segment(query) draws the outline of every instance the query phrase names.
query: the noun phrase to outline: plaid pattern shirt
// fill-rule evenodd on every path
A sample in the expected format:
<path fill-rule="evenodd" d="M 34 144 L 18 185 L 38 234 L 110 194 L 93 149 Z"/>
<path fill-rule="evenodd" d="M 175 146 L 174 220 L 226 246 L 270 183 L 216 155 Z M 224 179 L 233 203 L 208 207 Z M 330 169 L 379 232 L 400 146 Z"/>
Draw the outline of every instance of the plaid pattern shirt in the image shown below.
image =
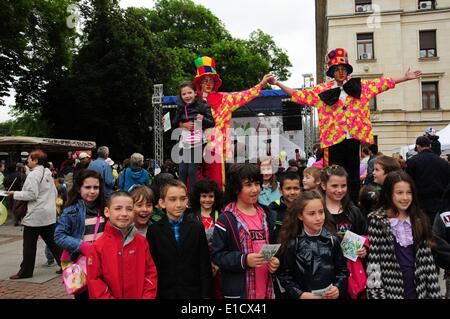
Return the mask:
<path fill-rule="evenodd" d="M 231 203 L 226 207 L 224 211 L 231 211 L 234 216 L 236 217 L 238 224 L 239 239 L 242 250 L 242 253 L 246 256 L 247 254 L 254 253 L 249 230 L 247 224 L 243 221 L 242 214 L 238 209 L 236 203 Z M 256 273 L 255 268 L 248 268 L 245 275 L 246 287 L 246 291 L 247 299 L 256 299 Z M 267 240 L 267 244 L 269 244 L 269 230 L 267 220 L 267 214 L 261 206 L 257 205 L 256 204 L 257 214 L 262 216 L 262 225 L 265 231 Z M 274 299 L 274 295 L 272 279 L 272 274 L 269 273 L 269 277 L 268 284 L 266 290 L 265 299 Z"/>
<path fill-rule="evenodd" d="M 179 243 L 180 235 L 180 226 L 183 220 L 184 215 L 183 217 L 182 215 L 178 221 L 171 220 L 173 219 L 168 218 L 169 222 L 169 224 L 174 234 L 176 242 Z"/>

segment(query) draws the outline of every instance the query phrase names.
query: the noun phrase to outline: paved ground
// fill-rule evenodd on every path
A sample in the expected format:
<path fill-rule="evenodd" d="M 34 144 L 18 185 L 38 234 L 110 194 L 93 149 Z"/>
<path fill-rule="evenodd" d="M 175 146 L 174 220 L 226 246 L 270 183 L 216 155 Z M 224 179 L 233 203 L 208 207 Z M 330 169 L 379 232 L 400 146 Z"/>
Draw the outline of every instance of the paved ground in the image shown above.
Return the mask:
<path fill-rule="evenodd" d="M 14 227 L 10 221 L 5 224 L 0 226 L 0 299 L 72 299 L 72 297 L 66 294 L 61 279 L 61 275 L 56 274 L 57 267 L 42 267 L 46 260 L 44 252 L 45 246 L 44 242 L 40 238 L 38 242 L 38 248 L 36 256 L 36 264 L 33 277 L 31 278 L 16 280 L 9 280 L 9 276 L 17 273 L 22 259 L 22 227 Z"/>

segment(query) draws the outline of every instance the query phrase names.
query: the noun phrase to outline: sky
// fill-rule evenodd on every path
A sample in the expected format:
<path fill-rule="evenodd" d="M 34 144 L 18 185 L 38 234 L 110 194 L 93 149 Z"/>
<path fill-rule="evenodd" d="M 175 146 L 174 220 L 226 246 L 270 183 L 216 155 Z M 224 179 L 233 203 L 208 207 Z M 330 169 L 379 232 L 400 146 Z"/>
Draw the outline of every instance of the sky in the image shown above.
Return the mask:
<path fill-rule="evenodd" d="M 251 32 L 259 29 L 272 36 L 277 46 L 286 51 L 292 64 L 291 76 L 285 83 L 292 87 L 300 87 L 303 83 L 302 74 L 311 73 L 315 75 L 315 0 L 279 0 L 275 1 L 247 0 L 193 0 L 194 2 L 207 8 L 222 21 L 225 27 L 234 38 L 247 39 Z M 131 6 L 153 8 L 155 0 L 121 0 L 120 5 L 124 8 Z M 0 122 L 10 119 L 8 107 L 0 107 Z M 14 104 L 14 98 L 10 97 L 5 100 L 7 105 Z"/>

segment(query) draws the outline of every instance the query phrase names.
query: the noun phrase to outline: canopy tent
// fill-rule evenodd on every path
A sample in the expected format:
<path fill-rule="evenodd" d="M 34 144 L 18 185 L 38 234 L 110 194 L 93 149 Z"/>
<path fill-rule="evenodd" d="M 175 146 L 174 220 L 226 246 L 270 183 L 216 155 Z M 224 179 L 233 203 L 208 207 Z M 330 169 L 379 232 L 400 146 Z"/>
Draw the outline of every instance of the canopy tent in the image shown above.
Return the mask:
<path fill-rule="evenodd" d="M 449 154 L 450 152 L 450 124 L 449 124 L 444 128 L 435 134 L 439 136 L 439 141 L 441 144 L 441 148 L 442 154 Z M 415 143 L 410 145 L 399 148 L 397 148 L 402 155 L 405 155 L 402 153 L 414 153 Z"/>
<path fill-rule="evenodd" d="M 48 152 L 63 152 L 81 150 L 90 150 L 96 148 L 96 143 L 91 141 L 86 141 L 74 140 L 39 137 L 11 136 L 4 136 L 0 138 L 0 151 L 29 151 L 36 148 L 40 148 Z"/>

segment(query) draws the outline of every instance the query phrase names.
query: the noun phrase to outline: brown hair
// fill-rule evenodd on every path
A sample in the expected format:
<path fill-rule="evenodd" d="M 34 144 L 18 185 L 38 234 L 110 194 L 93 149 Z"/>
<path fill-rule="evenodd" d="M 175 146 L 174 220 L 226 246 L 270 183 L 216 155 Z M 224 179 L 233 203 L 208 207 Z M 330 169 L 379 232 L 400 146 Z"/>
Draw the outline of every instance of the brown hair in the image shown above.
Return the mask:
<path fill-rule="evenodd" d="M 183 188 L 186 192 L 187 195 L 187 188 L 185 184 L 179 180 L 175 179 L 171 179 L 173 180 L 169 180 L 161 187 L 160 196 L 161 199 L 165 199 L 166 196 L 169 189 L 170 188 L 172 187 Z"/>
<path fill-rule="evenodd" d="M 301 192 L 299 196 L 294 202 L 292 206 L 288 209 L 287 214 L 283 222 L 279 237 L 279 242 L 281 245 L 281 252 L 285 251 L 287 247 L 290 240 L 294 239 L 303 228 L 303 223 L 297 217 L 302 214 L 307 204 L 311 201 L 315 199 L 319 199 L 322 203 L 324 209 L 325 215 L 324 227 L 328 230 L 333 234 L 335 233 L 335 229 L 330 222 L 330 216 L 326 209 L 325 201 L 321 193 L 315 190 Z"/>
<path fill-rule="evenodd" d="M 387 175 L 382 189 L 381 190 L 379 200 L 379 206 L 386 210 L 391 209 L 396 215 L 399 213 L 392 199 L 395 185 L 400 182 L 406 182 L 410 186 L 412 193 L 412 200 L 411 205 L 407 208 L 406 213 L 410 218 L 413 232 L 414 244 L 416 247 L 424 243 L 429 245 L 432 247 L 436 244 L 433 239 L 432 230 L 428 216 L 421 210 L 419 203 L 415 185 L 411 177 L 405 172 L 401 170 L 388 173 Z"/>
<path fill-rule="evenodd" d="M 183 88 L 188 87 L 192 89 L 195 93 L 197 92 L 196 89 L 194 82 L 190 81 L 185 81 L 181 83 L 179 87 L 179 97 L 182 102 L 181 92 Z M 197 100 L 197 96 L 196 95 L 195 100 Z"/>
<path fill-rule="evenodd" d="M 381 166 L 385 174 L 386 175 L 391 172 L 402 169 L 401 168 L 401 167 L 398 160 L 392 157 L 387 156 L 383 155 L 384 156 L 379 156 L 375 159 L 374 164 L 377 164 Z"/>
<path fill-rule="evenodd" d="M 155 198 L 153 192 L 149 187 L 142 185 L 135 185 L 129 192 L 129 193 L 132 198 L 134 203 L 139 203 L 137 202 L 145 201 L 151 204 L 151 205 L 155 205 L 154 200 L 155 202 Z"/>
<path fill-rule="evenodd" d="M 47 154 L 41 149 L 37 149 L 32 151 L 31 152 L 29 155 L 32 160 L 36 160 L 38 161 L 38 165 L 44 165 L 46 162 L 47 158 Z"/>
<path fill-rule="evenodd" d="M 316 181 L 320 180 L 321 174 L 321 169 L 317 167 L 308 167 L 303 171 L 303 175 L 307 174 L 311 175 L 314 179 Z"/>
<path fill-rule="evenodd" d="M 348 178 L 348 174 L 345 169 L 344 167 L 334 164 L 325 168 L 321 171 L 321 183 L 325 184 L 326 185 L 329 180 L 331 176 L 336 176 L 345 177 L 347 182 L 347 191 L 346 195 L 342 198 L 341 203 L 342 207 L 344 211 L 347 211 L 351 203 L 351 200 L 349 195 Z M 323 190 L 323 194 L 325 198 L 326 197 L 325 190 Z"/>
<path fill-rule="evenodd" d="M 275 191 L 278 187 L 278 181 L 276 175 L 273 173 L 274 171 L 273 161 L 272 158 L 268 157 L 263 157 L 258 160 L 258 166 L 261 167 L 261 164 L 267 162 L 269 162 L 272 167 L 272 175 L 269 182 L 271 186 L 272 191 Z M 264 182 L 262 178 L 262 183 Z M 261 176 L 263 175 L 261 172 Z"/>
<path fill-rule="evenodd" d="M 133 202 L 133 198 L 132 198 L 129 193 L 122 191 L 115 191 L 117 192 L 113 192 L 109 198 L 107 199 L 106 203 L 106 207 L 110 208 L 111 204 L 113 199 L 119 197 L 123 197 L 130 198 Z"/>

